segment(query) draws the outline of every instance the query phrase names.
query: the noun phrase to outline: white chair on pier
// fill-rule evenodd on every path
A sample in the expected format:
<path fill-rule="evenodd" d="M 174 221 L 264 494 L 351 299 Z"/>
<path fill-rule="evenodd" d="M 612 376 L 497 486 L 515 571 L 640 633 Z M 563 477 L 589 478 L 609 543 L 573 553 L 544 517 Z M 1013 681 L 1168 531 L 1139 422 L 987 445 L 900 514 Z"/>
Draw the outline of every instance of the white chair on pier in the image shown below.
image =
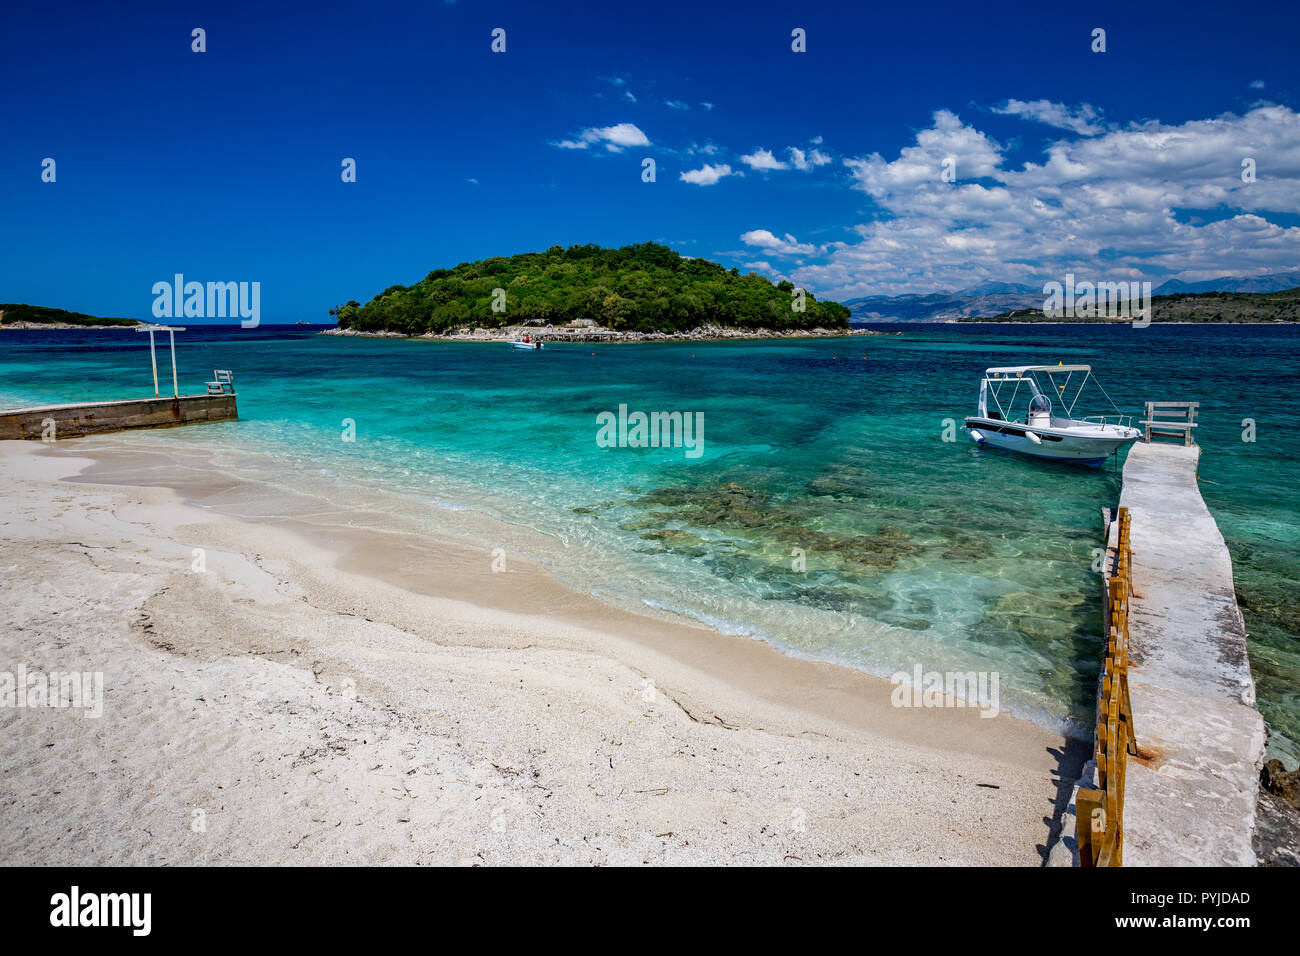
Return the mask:
<path fill-rule="evenodd" d="M 207 382 L 207 393 L 211 395 L 234 394 L 233 373 L 231 370 L 214 370 L 214 381 Z"/>

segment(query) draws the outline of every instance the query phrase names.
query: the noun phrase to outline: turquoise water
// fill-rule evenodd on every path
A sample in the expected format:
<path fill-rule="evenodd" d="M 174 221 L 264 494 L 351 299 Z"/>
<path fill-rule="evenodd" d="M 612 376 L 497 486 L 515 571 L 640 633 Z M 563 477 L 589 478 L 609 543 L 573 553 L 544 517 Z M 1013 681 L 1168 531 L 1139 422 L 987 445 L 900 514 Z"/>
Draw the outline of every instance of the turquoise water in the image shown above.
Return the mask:
<path fill-rule="evenodd" d="M 1293 488 L 1300 460 L 1300 338 L 1291 327 L 1234 327 L 938 326 L 848 340 L 555 347 L 541 353 L 516 352 L 503 345 L 333 337 L 282 329 L 188 331 L 177 346 L 183 391 L 196 391 L 214 366 L 236 370 L 241 422 L 139 434 L 143 442 L 214 449 L 232 473 L 347 500 L 381 490 L 408 512 L 439 528 L 462 508 L 506 521 L 486 544 L 525 551 L 569 583 L 628 607 L 682 615 L 765 640 L 791 653 L 833 660 L 886 675 L 901 669 L 1000 671 L 1004 707 L 1052 726 L 1087 726 L 1100 653 L 1098 579 L 1091 566 L 1100 535 L 1099 509 L 1119 498 L 1119 471 L 1050 464 L 976 447 L 960 431 L 946 443 L 944 422 L 973 412 L 980 372 L 990 364 L 1092 363 L 1113 399 L 1136 418 L 1144 400 L 1201 400 L 1202 490 L 1232 550 L 1262 710 L 1274 734 L 1271 751 L 1294 767 L 1300 738 L 1300 602 L 1295 598 L 1300 514 Z M 126 397 L 152 392 L 147 354 L 132 332 L 9 333 L 0 340 L 0 405 Z M 610 448 L 597 444 L 597 414 L 629 410 L 704 413 L 704 453 L 689 459 L 681 448 Z M 1257 441 L 1241 440 L 1246 418 L 1256 421 Z M 347 418 L 354 422 L 355 441 L 344 441 Z"/>

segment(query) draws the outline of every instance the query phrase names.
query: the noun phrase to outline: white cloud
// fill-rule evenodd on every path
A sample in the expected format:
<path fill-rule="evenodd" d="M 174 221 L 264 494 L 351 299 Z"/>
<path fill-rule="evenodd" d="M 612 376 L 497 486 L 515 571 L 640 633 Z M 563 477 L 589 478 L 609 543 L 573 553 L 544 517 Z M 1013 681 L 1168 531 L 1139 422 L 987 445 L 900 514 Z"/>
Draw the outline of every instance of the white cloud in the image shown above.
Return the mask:
<path fill-rule="evenodd" d="M 590 144 L 603 143 L 608 151 L 619 152 L 625 148 L 633 146 L 651 146 L 650 142 L 644 133 L 632 123 L 621 123 L 613 126 L 601 128 L 587 128 L 576 139 L 557 141 L 553 145 L 559 148 L 572 149 L 586 149 Z"/>
<path fill-rule="evenodd" d="M 624 90 L 624 98 L 630 102 L 635 103 L 638 101 L 636 96 L 629 90 Z"/>
<path fill-rule="evenodd" d="M 682 101 L 676 100 L 665 100 L 664 104 L 670 108 L 677 110 L 690 110 L 690 106 Z"/>
<path fill-rule="evenodd" d="M 794 236 L 787 233 L 783 239 L 778 237 L 768 230 L 764 229 L 748 231 L 740 236 L 741 241 L 748 245 L 758 247 L 777 255 L 795 255 L 808 256 L 816 254 L 819 250 L 815 245 L 800 243 Z"/>
<path fill-rule="evenodd" d="M 791 157 L 791 161 L 795 168 L 802 171 L 808 171 L 814 168 L 831 162 L 831 157 L 816 148 L 806 152 L 796 147 L 788 147 L 787 151 Z"/>
<path fill-rule="evenodd" d="M 1038 283 L 1069 271 L 1117 280 L 1288 271 L 1300 267 L 1300 228 L 1269 222 L 1269 213 L 1300 214 L 1300 115 L 1285 106 L 1262 105 L 1247 112 L 1171 125 L 1152 120 L 1086 138 L 1053 142 L 1038 161 L 1011 168 L 1002 145 L 947 111 L 935 112 L 932 124 L 890 162 L 879 155 L 844 160 L 857 188 L 872 197 L 879 217 L 855 228 L 856 238 L 823 246 L 824 262 L 796 268 L 798 283 L 840 296 L 918 292 L 967 287 L 986 281 Z M 797 244 L 755 229 L 748 244 L 774 250 Z M 956 160 L 957 183 L 943 181 L 941 163 L 949 156 Z M 1258 180 L 1248 183 L 1241 179 L 1243 158 L 1256 160 Z"/>
<path fill-rule="evenodd" d="M 679 154 L 684 157 L 693 157 L 698 155 L 709 156 L 714 156 L 720 154 L 721 150 L 716 144 L 709 142 L 702 145 L 697 142 L 691 142 L 689 145 L 680 150 L 663 149 L 666 152 Z"/>
<path fill-rule="evenodd" d="M 783 170 L 789 168 L 787 164 L 775 158 L 769 150 L 759 148 L 752 154 L 740 156 L 741 161 L 755 170 L 766 171 Z"/>
<path fill-rule="evenodd" d="M 1105 127 L 1099 123 L 1100 115 L 1099 111 L 1089 104 L 1081 104 L 1077 109 L 1072 110 L 1064 104 L 1051 102 L 1043 99 L 1027 102 L 1014 99 L 1010 99 L 1003 107 L 993 107 L 993 112 L 1004 115 L 1013 115 L 1087 136 L 1096 135 L 1105 131 Z"/>
<path fill-rule="evenodd" d="M 707 186 L 715 184 L 723 178 L 733 175 L 744 175 L 739 172 L 733 172 L 729 164 L 714 165 L 706 164 L 699 169 L 686 171 L 680 174 L 679 179 L 685 182 L 702 186 Z"/>
<path fill-rule="evenodd" d="M 785 170 L 793 167 L 801 171 L 809 171 L 817 167 L 831 163 L 833 158 L 820 149 L 814 148 L 807 150 L 796 147 L 787 147 L 785 151 L 790 157 L 789 163 L 779 159 L 770 151 L 763 148 L 756 149 L 753 153 L 740 156 L 741 161 L 753 169 L 764 172 Z M 823 139 L 819 136 L 811 142 L 818 145 Z"/>
<path fill-rule="evenodd" d="M 958 179 L 988 178 L 996 171 L 1001 161 L 1001 148 L 995 141 L 971 127 L 964 125 L 959 117 L 945 109 L 934 113 L 934 126 L 917 134 L 917 145 L 904 148 L 896 161 L 886 162 L 878 153 L 864 159 L 846 159 L 844 164 L 852 170 L 857 186 L 877 198 L 887 197 L 898 191 L 926 184 L 941 183 L 940 176 L 945 160 L 953 158 Z"/>
<path fill-rule="evenodd" d="M 709 111 L 713 110 L 714 104 L 710 102 L 703 102 L 699 104 L 704 110 Z"/>
<path fill-rule="evenodd" d="M 1256 79 L 1249 84 L 1251 89 L 1265 89 L 1265 82 L 1260 79 Z"/>

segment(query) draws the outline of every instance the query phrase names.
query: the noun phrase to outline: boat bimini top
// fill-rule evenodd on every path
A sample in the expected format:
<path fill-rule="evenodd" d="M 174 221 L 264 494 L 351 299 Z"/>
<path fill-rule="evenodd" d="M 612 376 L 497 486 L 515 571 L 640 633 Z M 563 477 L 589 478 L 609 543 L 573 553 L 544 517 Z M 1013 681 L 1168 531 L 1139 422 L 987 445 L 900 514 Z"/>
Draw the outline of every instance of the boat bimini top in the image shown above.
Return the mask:
<path fill-rule="evenodd" d="M 1027 385 L 1029 405 L 1026 423 L 1060 427 L 1076 422 L 1088 421 L 1097 424 L 1125 424 L 1118 410 L 1092 374 L 1090 365 L 1077 364 L 1072 364 L 1001 367 L 987 368 L 981 383 L 978 407 L 978 418 L 1010 420 L 1022 385 Z M 1074 411 L 1084 387 L 1091 379 L 1115 410 L 1115 416 L 1090 416 L 1077 420 L 1073 418 Z M 1051 415 L 1056 402 L 1064 413 L 1060 417 Z M 989 415 L 989 398 L 997 408 Z"/>

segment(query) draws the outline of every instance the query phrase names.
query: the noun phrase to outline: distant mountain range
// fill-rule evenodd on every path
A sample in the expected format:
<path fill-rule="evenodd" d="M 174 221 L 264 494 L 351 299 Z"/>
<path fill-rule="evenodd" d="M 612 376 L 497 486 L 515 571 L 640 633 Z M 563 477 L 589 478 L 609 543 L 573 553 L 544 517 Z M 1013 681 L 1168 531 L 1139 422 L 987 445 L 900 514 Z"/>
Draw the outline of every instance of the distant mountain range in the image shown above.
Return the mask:
<path fill-rule="evenodd" d="M 842 301 L 851 311 L 851 324 L 902 322 L 949 322 L 964 319 L 998 316 L 1021 310 L 1043 308 L 1044 294 L 1041 286 L 1007 283 L 987 283 L 967 289 L 895 296 L 872 296 Z M 1196 282 L 1187 282 L 1171 279 L 1153 288 L 1153 296 L 1183 293 L 1228 292 L 1267 293 L 1300 287 L 1300 271 L 1248 277 L 1224 277 Z"/>
<path fill-rule="evenodd" d="M 1175 279 L 1166 281 L 1153 289 L 1153 294 L 1159 295 L 1176 293 L 1237 292 L 1268 293 L 1300 287 L 1300 271 L 1248 277 L 1222 277 L 1204 281 L 1187 283 Z"/>
<path fill-rule="evenodd" d="M 859 324 L 883 322 L 936 322 L 955 321 L 963 318 L 992 316 L 1016 310 L 1041 307 L 1044 297 L 1042 290 L 1027 286 L 1011 285 L 986 286 L 952 292 L 944 291 L 920 295 L 874 296 L 842 301 L 851 311 L 850 322 Z"/>

